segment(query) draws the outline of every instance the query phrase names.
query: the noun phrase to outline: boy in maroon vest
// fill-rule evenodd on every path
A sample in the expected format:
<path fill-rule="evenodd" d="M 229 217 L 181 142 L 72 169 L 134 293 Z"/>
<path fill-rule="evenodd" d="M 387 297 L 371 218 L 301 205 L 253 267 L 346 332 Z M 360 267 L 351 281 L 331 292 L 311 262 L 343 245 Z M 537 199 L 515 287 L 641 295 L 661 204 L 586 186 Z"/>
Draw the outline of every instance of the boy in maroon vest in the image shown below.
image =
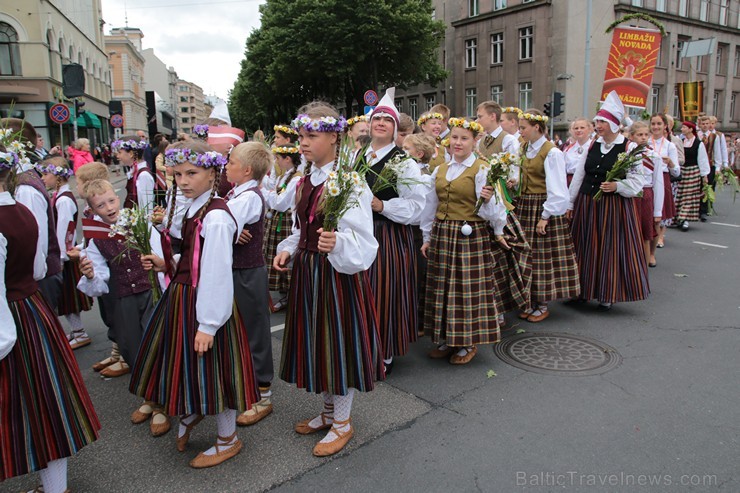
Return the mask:
<path fill-rule="evenodd" d="M 234 296 L 245 326 L 248 330 L 248 337 L 256 376 L 258 381 L 261 398 L 253 407 L 237 417 L 237 424 L 243 426 L 255 424 L 272 412 L 270 388 L 274 373 L 272 355 L 269 306 L 268 274 L 263 254 L 265 207 L 260 188 L 260 181 L 273 166 L 273 154 L 260 142 L 249 142 L 237 145 L 231 152 L 226 167 L 228 182 L 236 184 L 226 197 L 228 207 L 237 223 L 237 232 L 247 231 L 250 235 L 242 234 L 233 249 L 233 270 Z"/>

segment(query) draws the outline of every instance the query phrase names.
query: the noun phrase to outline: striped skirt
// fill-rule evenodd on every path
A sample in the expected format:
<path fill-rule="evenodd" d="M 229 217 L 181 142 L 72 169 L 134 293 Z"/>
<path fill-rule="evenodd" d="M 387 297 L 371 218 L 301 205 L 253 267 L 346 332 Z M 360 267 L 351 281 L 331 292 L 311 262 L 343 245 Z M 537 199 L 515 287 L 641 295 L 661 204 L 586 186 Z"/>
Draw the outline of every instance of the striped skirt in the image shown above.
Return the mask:
<path fill-rule="evenodd" d="M 39 291 L 27 298 L 8 303 L 17 329 L 17 341 L 8 356 L 0 361 L 0 481 L 46 468 L 49 462 L 72 456 L 97 439 L 100 424 L 85 386 L 77 363 L 61 326 L 53 311 Z"/>
<path fill-rule="evenodd" d="M 497 316 L 493 257 L 490 233 L 485 222 L 479 221 L 469 223 L 473 231 L 470 236 L 464 236 L 461 231 L 464 221 L 434 219 L 430 245 L 427 252 L 428 263 L 424 323 L 425 332 L 431 333 L 435 344 L 445 343 L 453 347 L 465 347 L 473 345 L 495 343 L 501 339 Z"/>
<path fill-rule="evenodd" d="M 189 285 L 173 282 L 165 292 L 155 308 L 144 333 L 136 362 L 132 369 L 130 391 L 148 401 L 152 401 L 164 407 L 164 412 L 170 416 L 189 414 L 215 415 L 227 409 L 242 411 L 249 409 L 259 398 L 246 329 L 236 306 L 226 324 L 219 329 L 214 338 L 213 347 L 200 358 L 193 348 L 198 325 L 196 318 L 196 289 Z"/>
<path fill-rule="evenodd" d="M 670 180 L 670 172 L 663 172 L 664 180 L 664 200 L 662 213 L 662 217 L 663 221 L 672 220 L 676 215 L 676 210 L 673 193 L 673 189 L 672 184 Z"/>
<path fill-rule="evenodd" d="M 649 241 L 658 236 L 654 223 L 654 195 L 652 187 L 645 187 L 641 198 L 637 199 L 639 206 L 640 225 L 643 241 Z"/>
<path fill-rule="evenodd" d="M 417 283 L 417 327 L 420 337 L 424 332 L 423 324 L 424 316 L 424 305 L 426 297 L 426 283 L 427 259 L 420 252 L 423 242 L 423 236 L 419 226 L 413 226 L 414 244 L 414 248 L 416 255 Z"/>
<path fill-rule="evenodd" d="M 546 229 L 546 235 L 541 235 L 536 232 L 536 226 L 542 216 L 544 202 L 547 198 L 547 194 L 527 194 L 520 196 L 516 209 L 517 214 L 521 223 L 525 236 L 531 247 L 532 278 L 531 287 L 531 301 L 541 303 L 561 299 L 570 299 L 578 296 L 581 290 L 579 279 L 579 272 L 568 222 L 564 216 L 551 216 Z"/>
<path fill-rule="evenodd" d="M 702 180 L 698 165 L 684 166 L 681 171 L 682 179 L 678 184 L 678 190 L 676 200 L 676 219 L 678 223 L 685 221 L 690 221 L 695 222 L 700 220 L 700 210 L 702 195 Z"/>
<path fill-rule="evenodd" d="M 507 215 L 507 222 L 504 228 L 504 237 L 511 250 L 505 250 L 495 240 L 491 231 L 492 251 L 495 260 L 494 273 L 494 278 L 496 285 L 496 295 L 497 311 L 500 315 L 513 310 L 527 310 L 530 305 L 530 290 L 532 277 L 531 248 L 522 229 L 521 225 L 515 214 L 512 212 Z"/>
<path fill-rule="evenodd" d="M 63 280 L 62 289 L 57 308 L 57 312 L 59 316 L 71 314 L 77 314 L 91 309 L 93 304 L 93 300 L 77 289 L 77 284 L 81 278 L 81 274 L 78 262 L 72 261 L 65 261 L 63 264 Z"/>
<path fill-rule="evenodd" d="M 650 293 L 647 271 L 647 264 L 644 252 L 637 207 L 634 199 L 625 198 L 617 194 L 606 194 L 597 202 L 589 195 L 579 193 L 574 206 L 572 228 L 573 240 L 580 273 L 581 297 L 587 300 L 595 299 L 607 303 L 637 301 L 646 299 Z"/>
<path fill-rule="evenodd" d="M 379 246 L 376 258 L 368 272 L 377 310 L 380 334 L 384 357 L 402 356 L 406 354 L 410 342 L 416 341 L 418 334 L 417 272 L 416 255 L 412 226 L 404 225 L 384 220 L 375 220 L 374 225 L 374 233 Z"/>
<path fill-rule="evenodd" d="M 384 379 L 383 355 L 374 300 L 367 272 L 350 275 L 341 274 L 334 270 L 325 254 L 299 248 L 294 260 L 289 298 L 290 309 L 286 316 L 280 376 L 283 380 L 315 393 L 326 392 L 337 395 L 346 395 L 350 387 L 364 392 L 373 390 L 376 380 Z"/>
<path fill-rule="evenodd" d="M 290 271 L 286 272 L 279 272 L 273 269 L 272 265 L 276 252 L 278 244 L 285 239 L 291 234 L 292 222 L 292 214 L 290 211 L 284 212 L 278 212 L 271 209 L 271 217 L 265 220 L 265 238 L 263 252 L 268 268 L 268 274 L 269 290 L 282 293 L 287 293 L 289 288 L 290 280 Z"/>

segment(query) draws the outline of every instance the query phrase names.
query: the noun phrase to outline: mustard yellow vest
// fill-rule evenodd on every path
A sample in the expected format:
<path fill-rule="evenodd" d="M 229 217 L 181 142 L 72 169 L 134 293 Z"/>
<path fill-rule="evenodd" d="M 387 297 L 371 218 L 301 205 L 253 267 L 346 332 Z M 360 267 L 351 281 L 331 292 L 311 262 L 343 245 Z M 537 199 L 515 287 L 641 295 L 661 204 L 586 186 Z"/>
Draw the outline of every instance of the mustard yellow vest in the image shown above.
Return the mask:
<path fill-rule="evenodd" d="M 479 147 L 478 154 L 485 159 L 489 159 L 492 155 L 504 152 L 503 151 L 503 143 L 504 135 L 507 134 L 502 130 L 496 138 L 488 139 L 489 135 L 482 137 Z"/>
<path fill-rule="evenodd" d="M 546 141 L 534 158 L 530 159 L 526 158 L 526 151 L 529 144 L 524 144 L 521 150 L 523 158 L 522 161 L 520 182 L 520 194 L 547 194 L 545 167 L 544 168 L 545 159 L 550 150 L 556 146 L 550 141 Z"/>
<path fill-rule="evenodd" d="M 435 187 L 439 203 L 437 207 L 436 218 L 440 220 L 455 220 L 473 222 L 484 221 L 474 212 L 477 200 L 475 189 L 475 177 L 481 166 L 487 164 L 484 160 L 476 159 L 476 161 L 457 178 L 451 182 L 446 179 L 449 163 L 444 163 L 440 165 L 436 176 Z"/>

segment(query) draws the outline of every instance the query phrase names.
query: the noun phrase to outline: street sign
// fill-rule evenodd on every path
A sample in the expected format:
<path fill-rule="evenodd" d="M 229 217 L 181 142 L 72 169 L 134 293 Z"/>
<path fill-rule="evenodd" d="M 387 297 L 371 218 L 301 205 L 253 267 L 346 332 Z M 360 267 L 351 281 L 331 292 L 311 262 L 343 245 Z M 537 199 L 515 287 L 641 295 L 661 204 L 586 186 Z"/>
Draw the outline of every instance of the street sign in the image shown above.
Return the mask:
<path fill-rule="evenodd" d="M 111 126 L 115 128 L 119 128 L 123 127 L 124 123 L 124 120 L 122 115 L 120 115 L 116 114 L 116 115 L 111 116 L 110 122 Z"/>
<path fill-rule="evenodd" d="M 49 116 L 53 123 L 61 124 L 66 123 L 70 118 L 70 111 L 68 106 L 62 103 L 58 103 L 51 106 L 49 110 Z"/>
<path fill-rule="evenodd" d="M 372 90 L 369 90 L 364 93 L 364 101 L 366 105 L 371 106 L 375 106 L 377 105 L 379 100 L 376 92 Z"/>
<path fill-rule="evenodd" d="M 367 115 L 372 112 L 375 108 L 375 106 L 365 106 L 364 109 L 364 114 Z"/>

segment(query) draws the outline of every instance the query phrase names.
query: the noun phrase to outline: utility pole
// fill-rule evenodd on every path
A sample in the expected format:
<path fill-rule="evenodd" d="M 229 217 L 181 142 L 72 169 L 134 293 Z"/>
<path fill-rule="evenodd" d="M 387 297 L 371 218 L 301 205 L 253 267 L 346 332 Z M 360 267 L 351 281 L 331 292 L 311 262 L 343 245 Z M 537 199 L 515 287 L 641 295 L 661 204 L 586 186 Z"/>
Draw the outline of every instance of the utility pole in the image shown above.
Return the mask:
<path fill-rule="evenodd" d="M 582 116 L 588 118 L 590 114 L 588 110 L 589 89 L 590 77 L 590 62 L 591 40 L 591 28 L 592 6 L 592 0 L 587 0 L 586 19 L 585 59 L 584 66 L 583 93 L 583 101 Z"/>

